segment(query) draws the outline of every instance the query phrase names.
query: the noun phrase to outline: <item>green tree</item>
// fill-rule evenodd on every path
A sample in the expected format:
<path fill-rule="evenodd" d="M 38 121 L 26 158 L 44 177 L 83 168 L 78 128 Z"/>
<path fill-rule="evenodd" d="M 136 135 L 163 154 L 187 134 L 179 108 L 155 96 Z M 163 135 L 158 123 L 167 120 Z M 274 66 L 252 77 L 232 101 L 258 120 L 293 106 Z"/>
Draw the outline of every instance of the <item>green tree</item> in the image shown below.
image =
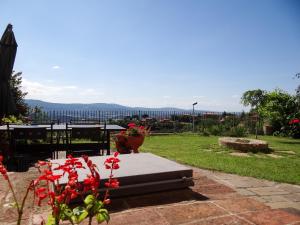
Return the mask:
<path fill-rule="evenodd" d="M 29 107 L 28 106 L 25 102 L 24 99 L 27 94 L 27 92 L 22 91 L 22 76 L 21 78 L 22 72 L 13 73 L 10 81 L 10 86 L 11 90 L 16 106 L 16 115 L 26 116 L 28 112 Z"/>
<path fill-rule="evenodd" d="M 241 98 L 241 103 L 245 106 L 250 106 L 251 108 L 251 110 L 257 111 L 257 109 L 265 103 L 267 93 L 265 90 L 257 89 L 255 90 L 250 90 L 245 92 Z"/>
<path fill-rule="evenodd" d="M 289 120 L 300 117 L 299 103 L 297 95 L 291 95 L 285 91 L 278 89 L 273 90 L 275 91 L 268 92 L 258 89 L 256 90 L 251 90 L 244 93 L 242 97 L 241 102 L 246 106 L 251 106 L 252 111 L 257 112 L 260 117 L 265 121 L 269 122 L 273 126 L 273 131 L 277 131 L 281 133 L 288 134 L 290 135 L 291 128 L 289 125 Z"/>
<path fill-rule="evenodd" d="M 274 91 L 270 92 L 267 93 L 264 102 L 264 104 L 259 106 L 258 110 L 259 114 L 268 119 L 272 125 L 275 130 L 285 130 L 287 125 L 288 125 L 289 120 L 298 116 L 299 116 L 299 113 L 297 109 L 298 105 L 296 100 L 296 96 L 291 95 L 284 91 L 279 89 L 275 89 Z"/>

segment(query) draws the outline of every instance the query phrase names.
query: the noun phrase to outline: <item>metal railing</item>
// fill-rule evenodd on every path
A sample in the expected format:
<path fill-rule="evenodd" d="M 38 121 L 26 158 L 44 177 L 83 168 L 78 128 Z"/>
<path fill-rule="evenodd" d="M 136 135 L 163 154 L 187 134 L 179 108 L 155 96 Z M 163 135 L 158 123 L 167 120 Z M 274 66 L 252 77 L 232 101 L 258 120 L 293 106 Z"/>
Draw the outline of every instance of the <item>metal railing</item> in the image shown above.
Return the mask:
<path fill-rule="evenodd" d="M 218 130 L 230 130 L 230 129 L 238 126 L 247 129 L 248 133 L 255 133 L 262 130 L 262 123 L 258 118 L 247 113 L 235 112 L 237 113 L 207 112 L 197 112 L 193 115 L 193 111 L 175 111 L 133 110 L 110 110 L 105 111 L 101 110 L 97 111 L 73 110 L 62 110 L 58 111 L 52 111 L 34 112 L 29 115 L 29 122 L 39 124 L 55 122 L 56 123 L 82 123 L 86 122 L 111 123 L 118 124 L 124 126 L 131 121 L 142 122 L 143 124 L 150 125 L 154 131 L 171 132 L 191 131 L 193 118 L 194 118 L 195 128 L 195 132 L 204 132 L 209 129 L 209 133 L 218 133 Z"/>

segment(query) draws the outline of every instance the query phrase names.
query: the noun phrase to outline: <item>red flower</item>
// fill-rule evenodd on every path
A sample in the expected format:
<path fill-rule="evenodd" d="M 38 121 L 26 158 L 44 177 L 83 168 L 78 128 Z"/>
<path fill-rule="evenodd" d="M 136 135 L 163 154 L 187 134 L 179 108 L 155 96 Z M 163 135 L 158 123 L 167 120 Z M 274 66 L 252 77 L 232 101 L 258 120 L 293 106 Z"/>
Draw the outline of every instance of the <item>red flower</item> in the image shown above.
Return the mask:
<path fill-rule="evenodd" d="M 114 169 L 115 169 L 115 170 L 120 168 L 119 165 L 120 164 L 115 164 L 111 167 Z"/>
<path fill-rule="evenodd" d="M 8 180 L 7 170 L 6 169 L 2 164 L 2 162 L 0 162 L 0 172 L 3 176 L 5 180 Z"/>
<path fill-rule="evenodd" d="M 300 123 L 300 120 L 296 118 L 297 119 L 293 119 L 289 122 L 290 126 L 291 124 L 295 124 Z"/>
<path fill-rule="evenodd" d="M 2 157 L 4 156 L 0 155 L 0 163 L 2 163 L 4 158 Z"/>
<path fill-rule="evenodd" d="M 105 186 L 113 188 L 118 188 L 119 187 L 119 183 L 117 179 L 111 179 L 107 182 L 105 182 Z"/>
<path fill-rule="evenodd" d="M 135 127 L 137 125 L 134 123 L 129 123 L 128 126 L 130 128 Z"/>

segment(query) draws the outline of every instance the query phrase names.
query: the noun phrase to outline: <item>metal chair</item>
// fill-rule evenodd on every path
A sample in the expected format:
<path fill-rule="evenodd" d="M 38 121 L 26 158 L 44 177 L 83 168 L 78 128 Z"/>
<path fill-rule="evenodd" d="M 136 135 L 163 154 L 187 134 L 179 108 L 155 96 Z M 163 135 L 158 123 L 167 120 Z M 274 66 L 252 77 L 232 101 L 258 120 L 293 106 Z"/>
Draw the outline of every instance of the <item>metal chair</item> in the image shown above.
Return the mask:
<path fill-rule="evenodd" d="M 44 127 L 43 128 L 39 127 L 18 128 L 14 128 L 11 133 L 12 159 L 16 163 L 17 171 L 25 171 L 32 162 L 37 160 L 41 160 L 49 158 L 55 158 L 55 149 L 53 143 L 53 125 L 51 124 L 48 129 Z M 50 131 L 50 135 L 48 135 Z"/>

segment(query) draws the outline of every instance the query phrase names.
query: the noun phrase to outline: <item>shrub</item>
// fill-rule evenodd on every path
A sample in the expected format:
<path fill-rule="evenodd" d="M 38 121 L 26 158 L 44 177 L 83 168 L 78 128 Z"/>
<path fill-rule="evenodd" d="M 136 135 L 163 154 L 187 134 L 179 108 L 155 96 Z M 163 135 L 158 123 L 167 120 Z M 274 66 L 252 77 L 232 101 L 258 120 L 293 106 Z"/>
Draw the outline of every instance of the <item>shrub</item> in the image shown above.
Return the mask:
<path fill-rule="evenodd" d="M 219 136 L 223 135 L 224 131 L 224 127 L 222 126 L 214 125 L 210 127 L 209 126 L 208 130 L 211 135 Z"/>
<path fill-rule="evenodd" d="M 227 134 L 228 136 L 233 137 L 243 137 L 247 136 L 248 132 L 247 134 L 247 129 L 244 127 L 240 126 L 236 126 L 236 127 L 231 128 L 229 132 Z"/>

